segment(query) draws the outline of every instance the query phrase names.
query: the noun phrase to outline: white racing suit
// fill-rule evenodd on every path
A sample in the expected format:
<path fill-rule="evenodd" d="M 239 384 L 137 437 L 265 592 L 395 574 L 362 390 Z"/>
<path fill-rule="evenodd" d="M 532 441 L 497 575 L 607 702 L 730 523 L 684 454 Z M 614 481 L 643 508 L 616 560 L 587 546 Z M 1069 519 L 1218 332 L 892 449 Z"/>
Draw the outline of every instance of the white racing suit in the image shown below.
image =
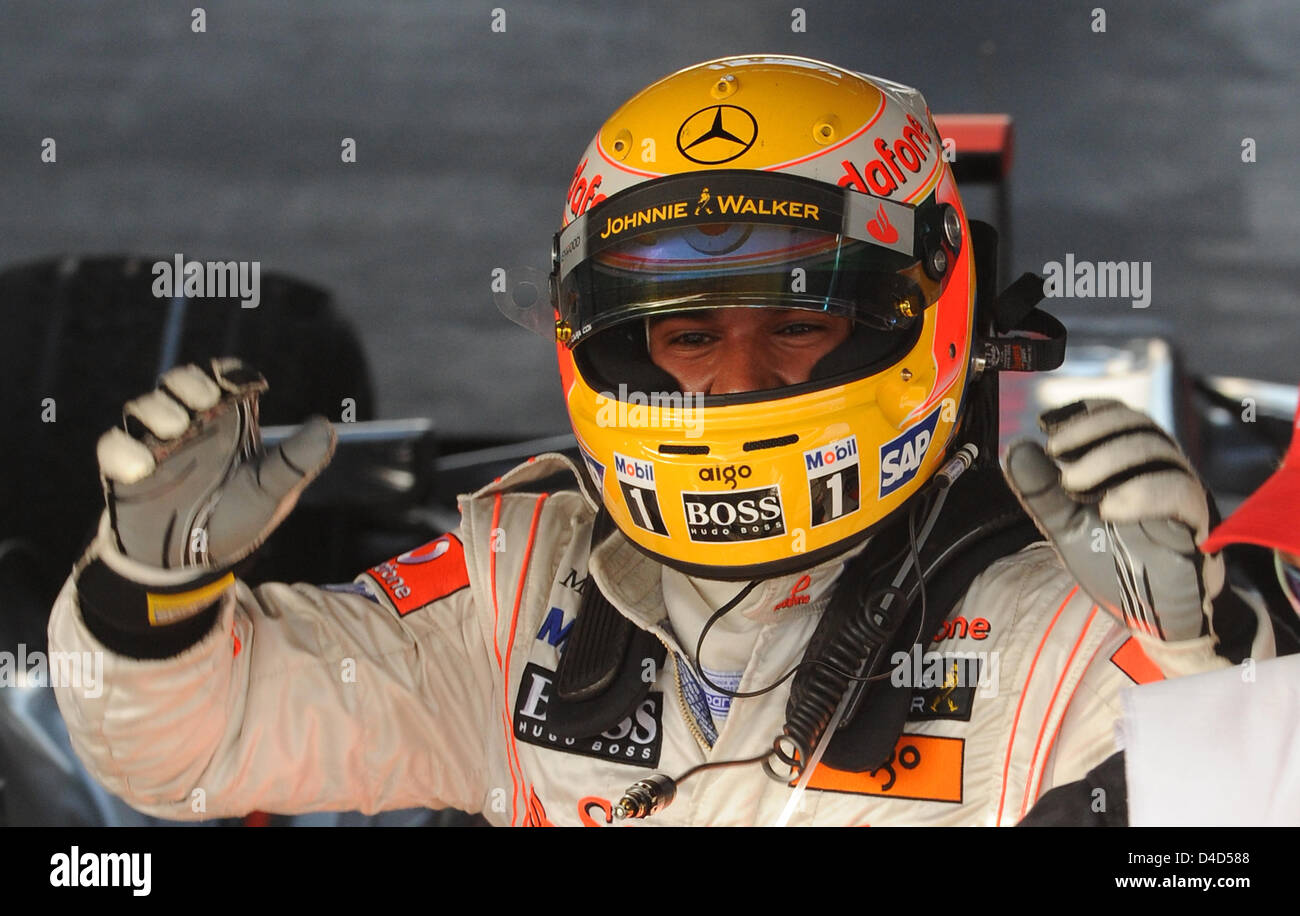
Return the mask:
<path fill-rule="evenodd" d="M 580 491 L 518 493 L 519 486 L 573 467 L 564 457 L 536 458 L 461 502 L 461 529 L 361 574 L 350 586 L 236 585 L 225 594 L 218 625 L 194 646 L 165 661 L 136 660 L 107 651 L 84 626 L 71 579 L 59 596 L 50 621 L 50 650 L 106 653 L 101 695 L 61 686 L 57 696 L 77 752 L 102 784 L 142 811 L 173 819 L 351 809 L 367 812 L 421 805 L 481 812 L 494 825 L 602 825 L 629 784 L 656 771 L 675 778 L 699 763 L 755 757 L 770 748 L 783 726 L 790 682 L 758 697 L 734 700 L 720 725 L 713 721 L 695 680 L 677 657 L 695 653 L 694 637 L 681 647 L 669 626 L 665 595 L 682 595 L 682 580 L 616 534 L 589 555 L 595 505 Z M 1170 644 L 1131 633 L 1079 591 L 1047 545 L 1037 544 L 995 563 L 975 580 L 940 632 L 922 637 L 928 653 L 976 653 L 980 683 L 960 685 L 945 674 L 951 660 L 914 652 L 907 662 L 918 680 L 939 671 L 913 706 L 891 759 L 875 771 L 849 774 L 820 765 L 789 823 L 837 825 L 1013 825 L 1048 788 L 1080 778 L 1116 750 L 1113 723 L 1121 715 L 1120 688 L 1134 683 L 1230 666 L 1215 654 L 1212 636 Z M 650 692 L 627 720 L 591 739 L 560 738 L 547 729 L 546 712 L 560 655 L 589 576 L 619 611 L 668 647 L 664 666 L 647 665 Z M 843 563 L 837 559 L 808 572 L 765 581 L 734 612 L 753 624 L 744 638 L 753 640 L 739 691 L 767 687 L 800 661 Z M 762 825 L 776 822 L 793 791 L 753 764 L 700 771 L 679 785 L 675 803 L 640 823 L 671 825 Z M 735 635 L 721 628 L 704 643 L 705 664 L 713 651 Z"/>

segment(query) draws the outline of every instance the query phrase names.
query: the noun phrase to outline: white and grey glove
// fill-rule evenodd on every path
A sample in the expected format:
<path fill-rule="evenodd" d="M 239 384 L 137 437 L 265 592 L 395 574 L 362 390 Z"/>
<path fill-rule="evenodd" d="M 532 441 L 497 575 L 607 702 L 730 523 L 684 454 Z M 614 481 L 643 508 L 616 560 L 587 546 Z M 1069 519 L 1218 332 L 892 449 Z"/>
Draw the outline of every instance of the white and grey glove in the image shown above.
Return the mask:
<path fill-rule="evenodd" d="M 157 389 L 125 404 L 123 427 L 111 429 L 98 440 L 97 453 L 107 506 L 96 543 L 78 570 L 78 586 L 87 623 L 95 616 L 111 630 L 142 637 L 192 617 L 209 608 L 231 582 L 230 569 L 255 551 L 290 512 L 301 493 L 331 459 L 337 438 L 328 421 L 317 416 L 269 452 L 263 450 L 258 424 L 258 397 L 268 388 L 262 375 L 235 358 L 213 359 L 208 366 L 182 365 L 164 374 Z"/>
<path fill-rule="evenodd" d="M 1182 451 L 1149 417 L 1113 400 L 1086 400 L 1044 413 L 1039 424 L 1047 435 L 1046 451 L 1035 441 L 1016 442 L 1006 455 L 1004 471 L 1010 486 L 1079 584 L 1096 602 L 1135 631 L 1169 641 L 1193 639 L 1207 633 L 1214 602 L 1224 588 L 1225 570 L 1221 556 L 1200 554 L 1196 544 L 1208 534 L 1210 514 L 1208 493 Z"/>

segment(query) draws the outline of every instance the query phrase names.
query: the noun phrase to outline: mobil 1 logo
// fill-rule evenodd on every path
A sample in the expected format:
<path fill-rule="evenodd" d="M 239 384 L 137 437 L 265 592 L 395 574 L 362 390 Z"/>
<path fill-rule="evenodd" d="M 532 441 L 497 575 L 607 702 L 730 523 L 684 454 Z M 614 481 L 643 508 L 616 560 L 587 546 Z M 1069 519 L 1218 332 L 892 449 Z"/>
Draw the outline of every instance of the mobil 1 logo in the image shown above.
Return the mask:
<path fill-rule="evenodd" d="M 633 523 L 644 530 L 664 537 L 668 534 L 657 499 L 653 463 L 632 458 L 615 452 L 614 459 L 616 477 Z"/>
<path fill-rule="evenodd" d="M 786 531 L 778 486 L 750 489 L 715 493 L 699 492 L 682 492 L 682 498 L 688 533 L 691 541 L 712 543 L 757 540 L 783 535 Z"/>
<path fill-rule="evenodd" d="M 879 497 L 884 498 L 913 479 L 919 469 L 932 440 L 942 407 L 936 407 L 928 417 L 880 447 L 880 476 Z"/>
<path fill-rule="evenodd" d="M 860 503 L 860 474 L 858 444 L 855 436 L 850 436 L 803 453 L 810 494 L 811 511 L 811 524 L 816 527 L 858 510 Z"/>

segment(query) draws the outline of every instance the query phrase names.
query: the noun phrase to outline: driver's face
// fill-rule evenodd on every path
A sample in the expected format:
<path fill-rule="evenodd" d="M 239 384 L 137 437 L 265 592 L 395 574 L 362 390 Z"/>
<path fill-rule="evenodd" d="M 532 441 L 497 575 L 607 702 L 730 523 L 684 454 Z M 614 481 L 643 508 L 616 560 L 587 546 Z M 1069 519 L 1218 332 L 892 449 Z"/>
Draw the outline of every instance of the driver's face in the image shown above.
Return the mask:
<path fill-rule="evenodd" d="M 851 330 L 851 319 L 803 310 L 736 307 L 687 312 L 651 320 L 649 327 L 649 350 L 652 361 L 677 379 L 683 391 L 719 395 L 783 387 L 807 381 L 816 362 L 849 337 Z"/>

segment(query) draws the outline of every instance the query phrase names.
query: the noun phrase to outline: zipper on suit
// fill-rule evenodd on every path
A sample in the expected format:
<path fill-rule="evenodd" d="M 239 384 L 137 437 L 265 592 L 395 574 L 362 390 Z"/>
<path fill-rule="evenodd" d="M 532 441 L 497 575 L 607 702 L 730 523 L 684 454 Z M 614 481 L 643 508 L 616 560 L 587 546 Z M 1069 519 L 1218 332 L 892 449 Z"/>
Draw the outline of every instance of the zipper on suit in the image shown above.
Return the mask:
<path fill-rule="evenodd" d="M 664 646 L 672 662 L 677 698 L 680 712 L 688 727 L 701 749 L 707 753 L 711 752 L 712 747 L 702 733 L 684 696 L 677 654 L 657 632 L 656 636 Z"/>

